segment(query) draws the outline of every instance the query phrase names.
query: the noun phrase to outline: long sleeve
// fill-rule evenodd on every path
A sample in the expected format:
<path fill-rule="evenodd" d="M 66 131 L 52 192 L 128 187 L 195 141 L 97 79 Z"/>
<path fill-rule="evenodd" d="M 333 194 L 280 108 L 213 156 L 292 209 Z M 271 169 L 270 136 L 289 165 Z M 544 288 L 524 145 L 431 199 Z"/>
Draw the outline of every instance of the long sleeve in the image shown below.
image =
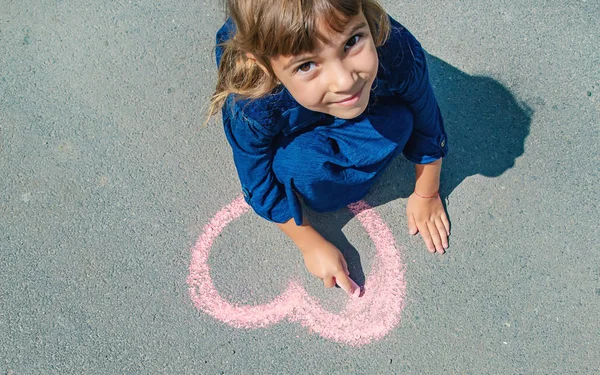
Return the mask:
<path fill-rule="evenodd" d="M 403 151 L 405 157 L 415 164 L 426 164 L 446 156 L 448 152 L 447 138 L 441 113 L 430 82 L 425 53 L 420 44 L 411 33 L 394 20 L 392 20 L 393 29 L 391 38 L 395 38 L 396 47 L 401 51 L 402 57 L 398 58 L 400 52 L 396 51 L 394 59 L 388 59 L 392 66 L 387 68 L 396 74 L 396 79 L 393 84 L 392 90 L 398 98 L 409 106 L 414 115 L 413 129 L 409 139 Z"/>
<path fill-rule="evenodd" d="M 290 202 L 293 209 L 299 205 L 297 198 L 293 192 L 286 192 L 285 186 L 278 181 L 272 170 L 273 150 L 273 142 L 278 129 L 270 129 L 259 124 L 246 116 L 240 111 L 231 111 L 230 107 L 236 105 L 230 97 L 223 111 L 223 122 L 226 135 L 233 152 L 233 156 L 245 199 L 258 215 L 270 221 L 281 223 L 287 222 L 292 216 L 294 210 L 290 210 Z M 303 219 L 295 217 L 297 222 Z"/>

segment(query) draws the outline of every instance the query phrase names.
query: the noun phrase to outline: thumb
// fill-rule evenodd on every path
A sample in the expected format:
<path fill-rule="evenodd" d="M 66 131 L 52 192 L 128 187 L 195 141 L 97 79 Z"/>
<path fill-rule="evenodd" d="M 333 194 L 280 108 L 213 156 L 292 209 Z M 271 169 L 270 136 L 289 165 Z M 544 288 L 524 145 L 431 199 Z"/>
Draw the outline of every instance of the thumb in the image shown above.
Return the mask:
<path fill-rule="evenodd" d="M 343 271 L 342 271 L 335 274 L 334 279 L 337 285 L 341 287 L 347 293 L 351 295 L 353 295 L 358 291 L 359 294 L 360 292 L 360 287 Z"/>
<path fill-rule="evenodd" d="M 410 235 L 414 235 L 417 234 L 418 230 L 418 228 L 416 224 L 413 216 L 412 213 L 408 213 L 408 230 Z"/>

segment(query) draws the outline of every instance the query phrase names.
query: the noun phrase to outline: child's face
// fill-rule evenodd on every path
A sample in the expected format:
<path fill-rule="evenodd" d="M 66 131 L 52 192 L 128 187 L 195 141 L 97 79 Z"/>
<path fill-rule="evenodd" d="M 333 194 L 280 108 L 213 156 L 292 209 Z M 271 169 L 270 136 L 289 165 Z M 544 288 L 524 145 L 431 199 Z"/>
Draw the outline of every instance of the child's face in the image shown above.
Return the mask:
<path fill-rule="evenodd" d="M 277 77 L 298 103 L 307 109 L 328 114 L 340 118 L 349 119 L 357 117 L 364 111 L 368 104 L 371 87 L 377 74 L 378 64 L 378 58 L 376 48 L 365 17 L 362 12 L 351 18 L 344 32 L 339 33 L 328 28 L 324 29 L 327 43 L 319 41 L 314 51 L 305 55 L 289 56 L 280 56 L 271 60 L 272 68 Z"/>

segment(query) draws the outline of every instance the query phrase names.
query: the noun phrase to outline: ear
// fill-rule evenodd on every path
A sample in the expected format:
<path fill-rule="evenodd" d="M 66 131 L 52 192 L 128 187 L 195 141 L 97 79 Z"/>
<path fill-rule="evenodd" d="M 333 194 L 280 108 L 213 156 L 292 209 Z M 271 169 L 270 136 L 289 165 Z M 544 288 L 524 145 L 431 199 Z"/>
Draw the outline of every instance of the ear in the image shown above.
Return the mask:
<path fill-rule="evenodd" d="M 270 75 L 267 68 L 255 57 L 255 55 L 249 52 L 246 52 L 246 57 L 250 60 L 254 61 L 267 75 Z"/>
<path fill-rule="evenodd" d="M 271 77 L 274 81 L 275 85 L 279 85 L 281 83 L 277 77 L 274 74 L 270 73 L 268 69 L 261 62 L 256 59 L 255 55 L 249 52 L 246 52 L 246 57 L 250 60 L 254 61 L 263 71 L 267 76 Z"/>
<path fill-rule="evenodd" d="M 246 52 L 246 57 L 250 60 L 254 61 L 254 63 L 258 65 L 265 73 L 269 74 L 266 67 L 259 61 L 258 60 L 254 54 L 249 52 Z"/>

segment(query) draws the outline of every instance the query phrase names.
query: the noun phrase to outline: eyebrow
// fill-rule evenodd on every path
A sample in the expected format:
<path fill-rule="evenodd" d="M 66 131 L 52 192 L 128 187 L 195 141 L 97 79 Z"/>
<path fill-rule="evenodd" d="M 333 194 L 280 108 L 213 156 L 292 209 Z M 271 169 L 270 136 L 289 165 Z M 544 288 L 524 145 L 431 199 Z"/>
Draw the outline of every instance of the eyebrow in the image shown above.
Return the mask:
<path fill-rule="evenodd" d="M 308 61 L 314 59 L 315 55 L 303 55 L 305 56 L 301 56 L 294 58 L 283 67 L 283 70 L 288 70 L 291 66 Z M 347 33 L 345 33 L 345 36 L 348 37 L 352 36 L 355 32 L 363 28 L 368 26 L 366 22 L 365 23 L 364 21 L 357 24 Z"/>

